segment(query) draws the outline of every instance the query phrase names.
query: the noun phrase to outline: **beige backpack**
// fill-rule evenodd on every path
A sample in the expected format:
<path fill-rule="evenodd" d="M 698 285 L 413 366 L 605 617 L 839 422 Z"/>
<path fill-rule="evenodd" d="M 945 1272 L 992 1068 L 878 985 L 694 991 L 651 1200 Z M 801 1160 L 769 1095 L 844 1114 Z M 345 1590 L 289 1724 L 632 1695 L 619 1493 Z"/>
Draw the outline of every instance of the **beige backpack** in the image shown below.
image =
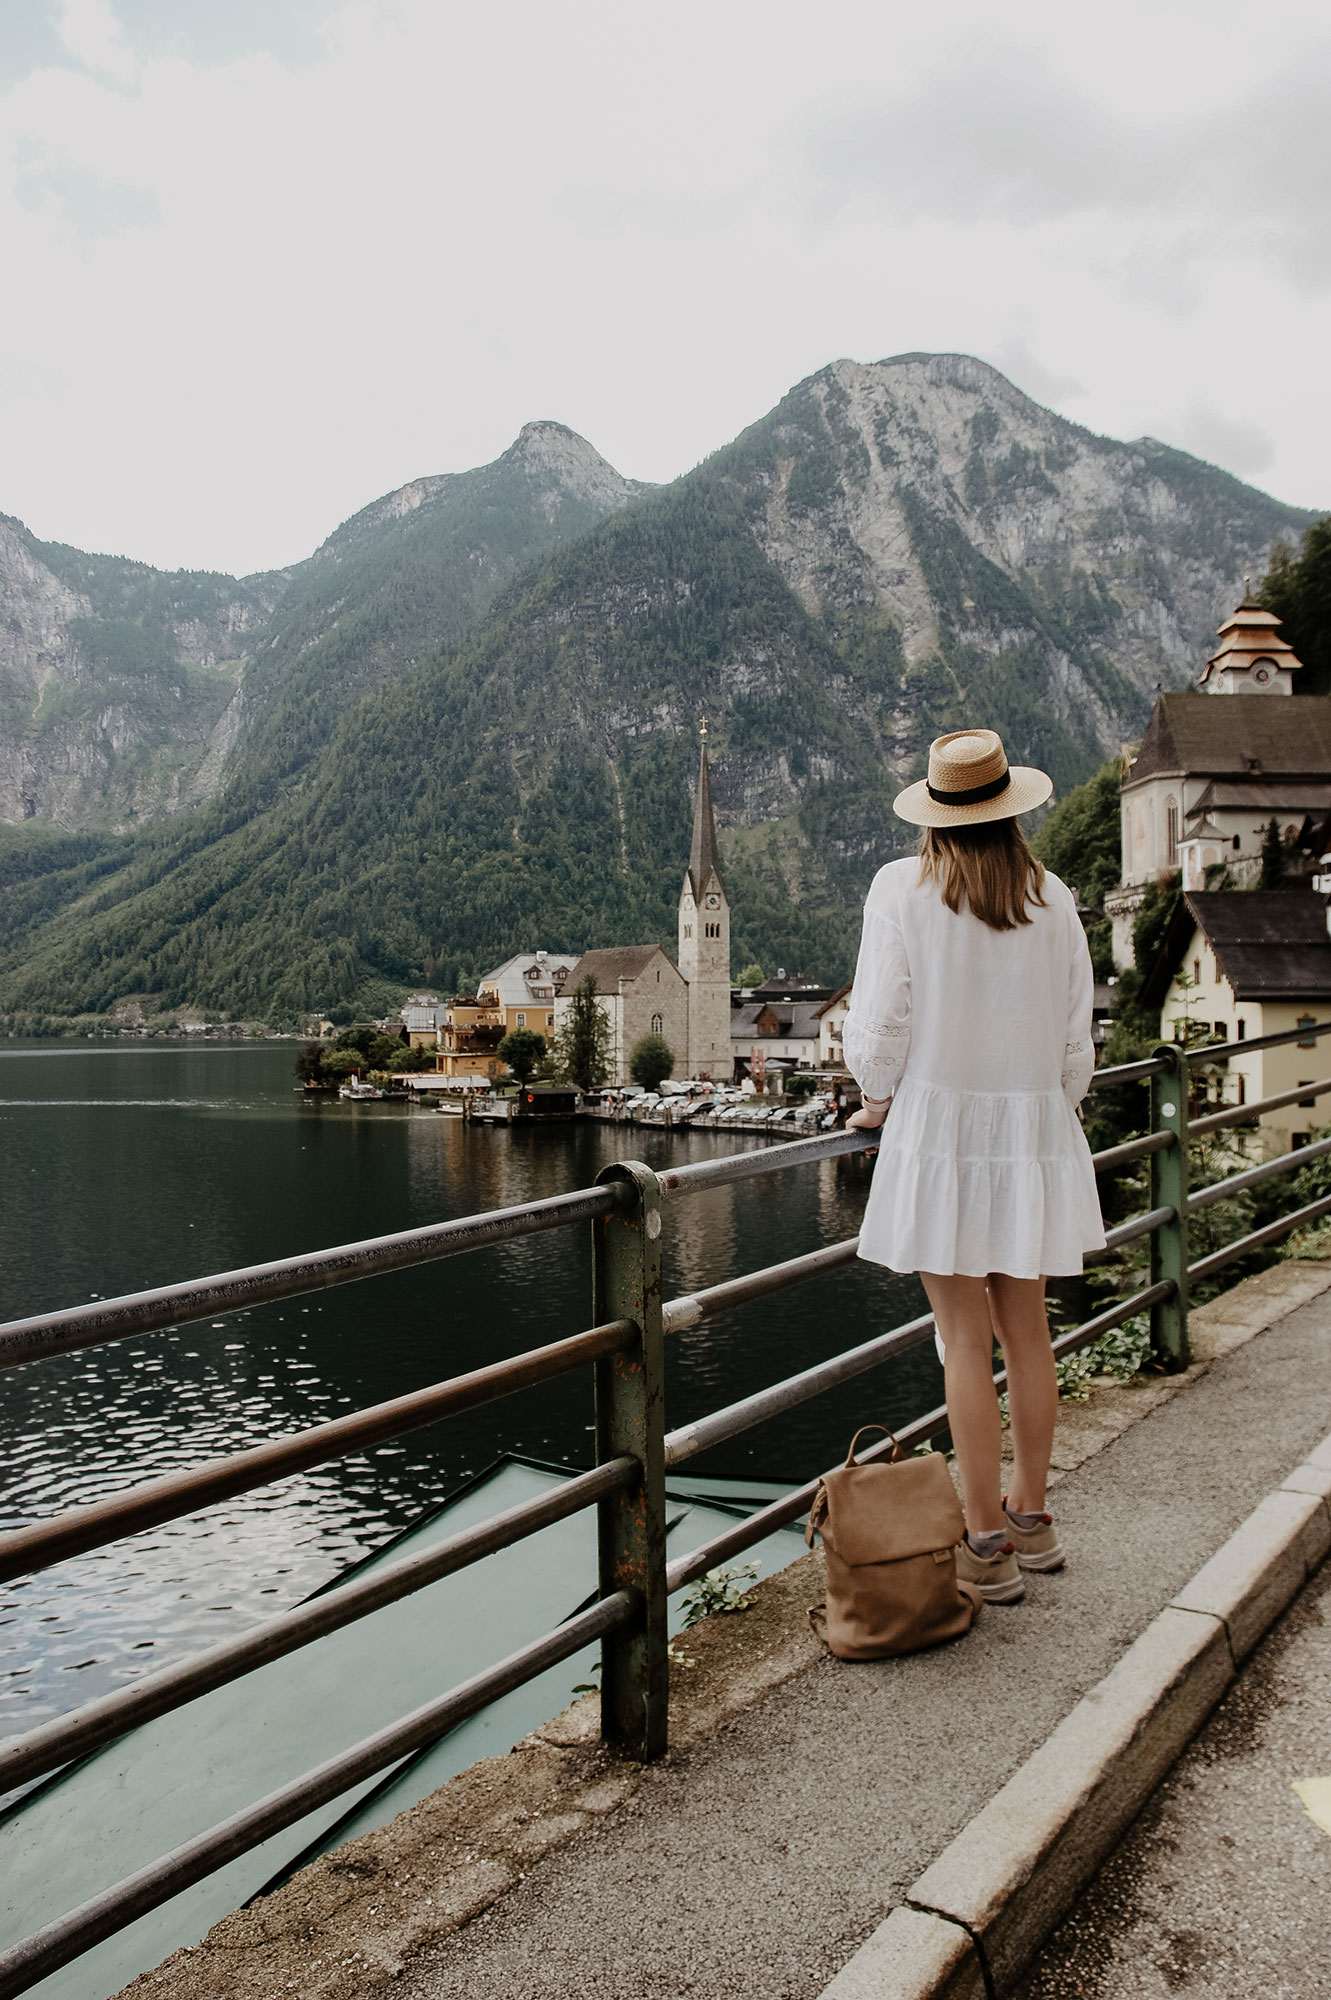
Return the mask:
<path fill-rule="evenodd" d="M 869 1424 L 854 1435 L 844 1465 L 820 1479 L 805 1535 L 810 1548 L 821 1533 L 826 1554 L 826 1599 L 808 1612 L 813 1629 L 837 1657 L 849 1660 L 875 1659 L 916 1651 L 968 1632 L 981 1601 L 978 1591 L 957 1579 L 955 1550 L 964 1533 L 964 1514 L 942 1455 L 906 1457 L 894 1437 L 892 1458 L 858 1465 L 853 1454 L 864 1431 L 886 1428 Z"/>

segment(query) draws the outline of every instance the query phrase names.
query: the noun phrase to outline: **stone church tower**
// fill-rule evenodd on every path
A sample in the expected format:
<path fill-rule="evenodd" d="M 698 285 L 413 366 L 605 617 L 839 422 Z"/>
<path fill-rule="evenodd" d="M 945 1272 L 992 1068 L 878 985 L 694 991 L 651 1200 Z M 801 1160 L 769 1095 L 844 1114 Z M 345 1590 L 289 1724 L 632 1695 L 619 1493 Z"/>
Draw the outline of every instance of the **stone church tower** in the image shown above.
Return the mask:
<path fill-rule="evenodd" d="M 699 776 L 689 865 L 684 880 L 678 912 L 678 967 L 688 984 L 689 1045 L 687 1074 L 695 1077 L 729 1081 L 733 1074 L 730 1020 L 730 914 L 721 874 L 711 797 L 705 723 L 702 728 Z"/>

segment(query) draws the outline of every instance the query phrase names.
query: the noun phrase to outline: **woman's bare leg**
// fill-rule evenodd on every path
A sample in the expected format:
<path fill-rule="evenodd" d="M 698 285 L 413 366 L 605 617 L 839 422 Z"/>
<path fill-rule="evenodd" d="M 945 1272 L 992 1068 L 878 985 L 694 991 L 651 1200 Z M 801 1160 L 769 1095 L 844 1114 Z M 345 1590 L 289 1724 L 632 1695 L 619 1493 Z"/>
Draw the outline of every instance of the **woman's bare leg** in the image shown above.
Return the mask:
<path fill-rule="evenodd" d="M 992 1370 L 994 1331 L 985 1279 L 974 1277 L 920 1273 L 945 1349 L 945 1389 L 950 1431 L 961 1477 L 967 1528 L 972 1535 L 1003 1529 L 1001 1478 L 1001 1424 Z"/>
<path fill-rule="evenodd" d="M 1045 1279 L 1018 1279 L 1003 1274 L 991 1274 L 988 1280 L 988 1298 L 993 1328 L 1003 1352 L 1008 1381 L 1009 1409 L 1014 1461 L 1007 1502 L 1014 1512 L 1037 1513 L 1045 1509 L 1046 1485 L 1057 1411 L 1058 1388 L 1045 1305 Z"/>

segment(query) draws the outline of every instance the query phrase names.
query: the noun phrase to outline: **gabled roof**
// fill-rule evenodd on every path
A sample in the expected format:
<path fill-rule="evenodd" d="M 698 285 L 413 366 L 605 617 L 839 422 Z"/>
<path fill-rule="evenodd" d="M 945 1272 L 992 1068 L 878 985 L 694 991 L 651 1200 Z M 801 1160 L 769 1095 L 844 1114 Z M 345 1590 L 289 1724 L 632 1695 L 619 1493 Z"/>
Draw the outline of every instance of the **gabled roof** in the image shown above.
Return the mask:
<path fill-rule="evenodd" d="M 1324 781 L 1276 779 L 1267 782 L 1218 780 L 1211 782 L 1188 812 L 1188 819 L 1214 810 L 1229 809 L 1248 809 L 1268 812 L 1285 810 L 1307 812 L 1331 808 L 1331 777 Z"/>
<path fill-rule="evenodd" d="M 700 898 L 710 874 L 715 873 L 719 884 L 723 885 L 712 802 L 706 744 L 705 739 L 701 747 L 698 786 L 688 873 L 695 901 Z"/>
<path fill-rule="evenodd" d="M 851 994 L 854 982 L 847 982 L 815 1009 L 814 1018 L 819 1021 L 836 1006 Z"/>
<path fill-rule="evenodd" d="M 756 1001 L 731 1010 L 731 1040 L 747 1041 L 779 1039 L 818 1041 L 818 1008 L 811 1002 L 784 1002 Z"/>
<path fill-rule="evenodd" d="M 659 952 L 665 958 L 661 945 L 653 944 L 600 949 L 587 952 L 579 959 L 564 983 L 563 992 L 568 995 L 589 976 L 596 978 L 598 993 L 613 995 L 618 992 L 620 979 L 628 983 L 640 976 Z M 666 961 L 672 971 L 676 970 L 667 956 Z"/>
<path fill-rule="evenodd" d="M 1125 791 L 1155 775 L 1178 774 L 1249 781 L 1274 778 L 1331 779 L 1331 698 L 1310 696 L 1262 697 L 1217 697 L 1186 691 L 1158 696 L 1136 760 L 1123 783 Z"/>
<path fill-rule="evenodd" d="M 1155 961 L 1142 987 L 1142 1002 L 1149 1007 L 1161 1007 L 1195 930 L 1200 930 L 1238 1000 L 1271 1001 L 1331 1000 L 1331 938 L 1328 934 L 1324 899 L 1306 889 L 1282 891 L 1196 892 L 1181 896 Z"/>

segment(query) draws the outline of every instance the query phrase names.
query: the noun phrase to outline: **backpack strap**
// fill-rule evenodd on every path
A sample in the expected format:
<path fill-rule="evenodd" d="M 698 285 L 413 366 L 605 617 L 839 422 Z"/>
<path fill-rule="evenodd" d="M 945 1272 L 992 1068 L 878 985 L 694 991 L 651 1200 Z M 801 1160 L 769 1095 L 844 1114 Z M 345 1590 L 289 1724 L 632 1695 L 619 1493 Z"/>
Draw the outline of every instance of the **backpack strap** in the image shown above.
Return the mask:
<path fill-rule="evenodd" d="M 845 1465 L 848 1469 L 856 1464 L 855 1452 L 860 1438 L 868 1432 L 875 1431 L 882 1431 L 886 1437 L 890 1439 L 893 1446 L 890 1463 L 901 1460 L 905 1454 L 895 1435 L 885 1425 L 872 1423 L 860 1427 L 854 1435 L 848 1449 Z"/>

